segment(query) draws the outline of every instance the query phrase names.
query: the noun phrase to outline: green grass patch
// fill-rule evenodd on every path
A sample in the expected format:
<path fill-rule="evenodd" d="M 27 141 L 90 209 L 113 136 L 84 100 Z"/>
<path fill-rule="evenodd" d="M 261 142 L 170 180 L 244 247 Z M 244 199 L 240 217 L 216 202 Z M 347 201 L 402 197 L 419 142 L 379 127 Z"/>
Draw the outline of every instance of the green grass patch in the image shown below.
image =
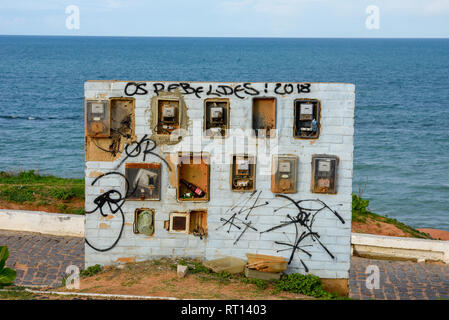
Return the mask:
<path fill-rule="evenodd" d="M 33 170 L 14 173 L 10 173 L 2 171 L 0 173 L 0 200 L 3 201 L 21 204 L 27 204 L 41 206 L 55 205 L 63 213 L 84 214 L 84 209 L 72 205 L 70 200 L 84 200 L 84 179 L 80 179 L 62 178 L 49 175 L 40 175 Z"/>
<path fill-rule="evenodd" d="M 319 277 L 312 275 L 306 275 L 295 273 L 296 274 L 283 275 L 280 280 L 274 281 L 274 287 L 275 292 L 285 291 L 310 296 L 317 298 L 324 299 L 333 299 L 338 298 L 338 294 L 333 294 L 325 291 L 322 283 Z"/>
<path fill-rule="evenodd" d="M 103 270 L 102 266 L 98 264 L 97 264 L 93 266 L 90 266 L 86 269 L 81 271 L 80 274 L 81 277 L 89 277 L 99 273 Z"/>

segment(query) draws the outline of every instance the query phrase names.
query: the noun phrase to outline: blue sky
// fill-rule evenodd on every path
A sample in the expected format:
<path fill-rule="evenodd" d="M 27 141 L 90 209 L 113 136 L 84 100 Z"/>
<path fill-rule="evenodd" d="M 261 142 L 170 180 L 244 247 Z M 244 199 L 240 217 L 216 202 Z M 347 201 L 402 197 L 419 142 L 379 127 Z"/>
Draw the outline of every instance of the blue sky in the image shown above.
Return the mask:
<path fill-rule="evenodd" d="M 68 0 L 0 0 L 0 34 L 41 35 L 137 36 L 167 36 L 244 37 L 449 37 L 449 0 L 284 0 L 168 0 L 164 1 L 142 0 Z M 65 11 L 68 5 L 78 6 L 80 14 L 80 29 L 66 29 L 66 20 L 68 16 Z M 366 8 L 371 5 L 379 7 L 379 29 L 368 29 L 365 24 L 367 17 Z"/>

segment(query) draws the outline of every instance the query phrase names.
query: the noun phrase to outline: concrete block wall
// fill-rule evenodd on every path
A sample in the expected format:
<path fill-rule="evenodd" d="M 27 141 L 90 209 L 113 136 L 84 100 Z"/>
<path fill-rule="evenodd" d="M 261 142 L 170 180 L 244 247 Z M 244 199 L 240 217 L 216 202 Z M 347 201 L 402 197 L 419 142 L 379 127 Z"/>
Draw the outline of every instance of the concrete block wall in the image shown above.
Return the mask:
<path fill-rule="evenodd" d="M 319 199 L 338 212 L 345 221 L 344 225 L 328 210 L 318 213 L 312 230 L 318 233 L 321 241 L 334 256 L 333 260 L 317 242 L 309 238 L 300 243 L 313 255 L 308 256 L 298 251 L 288 268 L 288 272 L 306 272 L 299 258 L 308 266 L 309 272 L 323 278 L 348 278 L 350 262 L 351 214 L 352 202 L 353 149 L 355 86 L 351 84 L 335 83 L 212 83 L 190 82 L 182 87 L 176 82 L 87 81 L 85 85 L 85 99 L 94 99 L 132 96 L 135 100 L 135 130 L 138 141 L 145 135 L 151 136 L 152 131 L 149 124 L 151 99 L 163 84 L 165 91 L 170 86 L 182 94 L 188 109 L 188 135 L 177 145 L 158 145 L 154 151 L 164 157 L 179 151 L 208 152 L 210 156 L 210 202 L 187 202 L 179 203 L 176 199 L 176 186 L 170 185 L 168 167 L 162 163 L 161 201 L 126 201 L 122 208 L 126 220 L 121 238 L 113 249 L 105 252 L 98 252 L 86 245 L 85 258 L 86 267 L 95 264 L 107 265 L 125 261 L 139 261 L 168 256 L 198 257 L 207 260 L 225 256 L 232 256 L 246 259 L 245 253 L 256 253 L 289 257 L 292 250 L 278 251 L 287 248 L 274 243 L 280 241 L 292 243 L 295 238 L 295 229 L 293 225 L 267 233 L 260 233 L 286 220 L 287 213 L 295 216 L 298 212 L 293 205 L 273 213 L 276 208 L 289 204 L 288 200 L 277 197 L 271 192 L 271 175 L 266 173 L 271 171 L 271 163 L 266 163 L 261 151 L 268 145 L 268 139 L 256 139 L 250 136 L 243 139 L 236 133 L 231 132 L 226 139 L 208 139 L 202 135 L 204 104 L 204 98 L 217 98 L 220 86 L 227 86 L 232 89 L 219 97 L 230 99 L 230 129 L 251 130 L 252 99 L 256 97 L 275 97 L 277 102 L 276 137 L 274 142 L 277 154 L 293 154 L 298 156 L 298 180 L 297 193 L 289 195 L 294 199 Z M 267 201 L 268 205 L 253 209 L 249 219 L 258 232 L 248 229 L 238 242 L 233 244 L 242 231 L 232 227 L 228 233 L 229 226 L 222 227 L 221 218 L 230 218 L 229 208 L 251 193 L 231 192 L 229 182 L 230 168 L 229 161 L 232 153 L 244 153 L 232 151 L 232 140 L 237 145 L 256 152 L 256 190 L 262 191 L 257 205 Z M 120 165 L 125 156 L 124 152 L 117 161 L 88 161 L 85 165 L 86 189 L 86 210 L 95 209 L 94 199 L 104 192 L 114 189 L 124 194 L 125 180 L 116 174 L 103 178 L 93 186 L 94 174 L 116 171 L 125 174 L 125 162 L 136 163 L 143 162 L 143 155 L 128 159 Z M 303 140 L 293 138 L 294 101 L 301 97 L 321 100 L 321 130 L 319 139 Z M 329 154 L 339 157 L 337 184 L 337 194 L 317 194 L 311 192 L 311 160 L 313 154 Z M 85 236 L 95 247 L 104 248 L 110 246 L 118 236 L 122 222 L 120 212 L 103 218 L 98 211 L 86 216 Z M 169 219 L 169 212 L 185 212 L 194 209 L 208 209 L 208 237 L 202 240 L 192 234 L 170 233 L 163 227 L 164 221 Z M 151 237 L 133 233 L 134 210 L 138 208 L 155 208 L 155 233 Z M 161 162 L 159 158 L 148 154 L 145 162 Z M 295 90 L 285 92 L 286 86 Z M 304 84 L 308 90 L 300 90 Z M 256 90 L 240 90 L 249 87 Z"/>

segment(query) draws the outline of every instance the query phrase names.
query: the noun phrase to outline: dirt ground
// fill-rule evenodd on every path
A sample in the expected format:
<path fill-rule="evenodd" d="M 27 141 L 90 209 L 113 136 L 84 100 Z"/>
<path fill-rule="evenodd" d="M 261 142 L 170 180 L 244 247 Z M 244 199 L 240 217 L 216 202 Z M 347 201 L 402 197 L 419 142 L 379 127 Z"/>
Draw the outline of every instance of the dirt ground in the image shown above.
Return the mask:
<path fill-rule="evenodd" d="M 64 205 L 70 208 L 78 209 L 79 208 L 84 208 L 84 199 L 72 199 L 67 201 L 59 200 L 53 200 L 51 204 L 40 205 L 37 203 L 19 203 L 4 201 L 0 201 L 0 208 L 3 209 L 21 210 L 40 211 L 52 213 L 61 213 L 61 205 Z"/>
<path fill-rule="evenodd" d="M 242 282 L 243 276 L 235 276 L 228 278 L 212 273 L 189 273 L 183 278 L 179 278 L 175 270 L 176 265 L 165 259 L 123 265 L 118 268 L 108 268 L 93 276 L 81 278 L 79 290 L 69 290 L 64 287 L 55 289 L 55 291 L 87 292 L 94 293 L 136 295 L 159 297 L 172 297 L 182 299 L 222 299 L 229 300 L 264 299 L 268 300 L 275 299 L 312 299 L 307 296 L 285 292 L 275 293 L 271 284 L 263 289 L 253 284 Z"/>
<path fill-rule="evenodd" d="M 403 231 L 394 225 L 372 219 L 367 217 L 366 222 L 358 222 L 352 221 L 352 232 L 359 233 L 371 234 L 388 236 L 405 237 L 411 237 L 411 235 Z"/>
<path fill-rule="evenodd" d="M 446 241 L 449 240 L 449 231 L 435 229 L 427 228 L 419 228 L 421 229 L 416 229 L 422 232 L 427 233 L 433 238 L 435 239 L 446 240 Z"/>

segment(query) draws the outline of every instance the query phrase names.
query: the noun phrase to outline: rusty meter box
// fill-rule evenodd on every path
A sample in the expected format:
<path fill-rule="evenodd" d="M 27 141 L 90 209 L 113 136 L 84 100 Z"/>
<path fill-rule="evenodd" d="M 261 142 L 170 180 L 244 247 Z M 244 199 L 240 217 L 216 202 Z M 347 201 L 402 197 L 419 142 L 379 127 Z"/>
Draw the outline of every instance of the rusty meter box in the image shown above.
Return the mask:
<path fill-rule="evenodd" d="M 95 137 L 110 137 L 110 109 L 108 100 L 86 100 L 86 136 Z"/>
<path fill-rule="evenodd" d="M 338 157 L 329 155 L 312 155 L 312 192 L 316 193 L 337 194 L 337 169 L 339 160 Z"/>
<path fill-rule="evenodd" d="M 296 193 L 297 191 L 298 161 L 298 157 L 294 155 L 274 155 L 272 162 L 272 182 L 271 191 L 274 193 Z"/>

